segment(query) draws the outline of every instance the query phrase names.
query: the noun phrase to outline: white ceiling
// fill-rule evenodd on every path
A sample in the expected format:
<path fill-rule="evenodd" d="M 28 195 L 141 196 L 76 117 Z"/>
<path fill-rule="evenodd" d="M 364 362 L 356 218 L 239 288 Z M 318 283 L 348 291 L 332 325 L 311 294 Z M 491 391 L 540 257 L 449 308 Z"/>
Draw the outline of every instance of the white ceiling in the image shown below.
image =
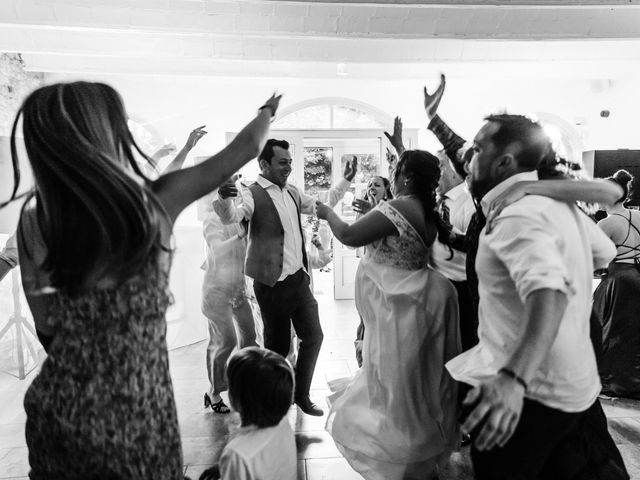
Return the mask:
<path fill-rule="evenodd" d="M 431 1 L 391 0 L 338 2 L 334 1 L 154 0 L 1 0 L 0 5 L 0 51 L 23 52 L 29 69 L 52 72 L 141 74 L 322 77 L 336 75 L 336 63 L 346 63 L 348 76 L 359 78 L 421 77 L 442 69 L 461 75 L 469 75 L 479 68 L 490 68 L 498 74 L 520 76 L 534 74 L 599 78 L 605 71 L 610 78 L 640 75 L 640 0 L 612 1 L 473 1 L 469 0 Z"/>

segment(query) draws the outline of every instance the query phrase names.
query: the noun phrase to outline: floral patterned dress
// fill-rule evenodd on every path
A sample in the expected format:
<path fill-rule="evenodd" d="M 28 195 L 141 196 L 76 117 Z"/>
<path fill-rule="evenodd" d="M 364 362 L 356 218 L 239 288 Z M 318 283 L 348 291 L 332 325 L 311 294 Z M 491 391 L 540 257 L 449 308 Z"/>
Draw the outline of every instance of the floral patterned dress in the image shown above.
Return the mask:
<path fill-rule="evenodd" d="M 118 286 L 90 291 L 77 297 L 72 297 L 60 292 L 51 293 L 48 313 L 40 326 L 55 333 L 40 372 L 26 392 L 24 406 L 27 414 L 26 435 L 32 479 L 183 479 L 181 444 L 168 360 L 165 313 L 171 301 L 168 285 L 169 254 L 152 257 L 139 275 Z"/>
<path fill-rule="evenodd" d="M 363 364 L 347 388 L 331 397 L 332 405 L 326 425 L 340 451 L 354 469 L 368 480 L 400 480 L 432 478 L 436 474 L 437 464 L 458 444 L 456 403 L 457 395 L 455 383 L 444 368 L 444 363 L 460 352 L 456 289 L 446 278 L 429 267 L 430 249 L 403 215 L 385 201 L 374 209 L 387 217 L 396 227 L 398 234 L 381 239 L 367 246 L 365 256 L 361 261 L 356 277 L 356 306 L 364 321 Z"/>

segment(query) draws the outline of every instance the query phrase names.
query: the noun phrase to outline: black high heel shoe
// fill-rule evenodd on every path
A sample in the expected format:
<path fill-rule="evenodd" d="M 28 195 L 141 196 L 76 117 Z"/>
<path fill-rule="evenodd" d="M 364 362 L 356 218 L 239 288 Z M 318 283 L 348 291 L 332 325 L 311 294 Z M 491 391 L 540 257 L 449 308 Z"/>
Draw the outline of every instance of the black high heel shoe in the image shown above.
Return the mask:
<path fill-rule="evenodd" d="M 230 408 L 224 403 L 223 399 L 215 403 L 213 403 L 208 393 L 204 393 L 204 407 L 206 408 L 210 407 L 215 413 L 222 414 L 227 414 L 231 412 Z"/>

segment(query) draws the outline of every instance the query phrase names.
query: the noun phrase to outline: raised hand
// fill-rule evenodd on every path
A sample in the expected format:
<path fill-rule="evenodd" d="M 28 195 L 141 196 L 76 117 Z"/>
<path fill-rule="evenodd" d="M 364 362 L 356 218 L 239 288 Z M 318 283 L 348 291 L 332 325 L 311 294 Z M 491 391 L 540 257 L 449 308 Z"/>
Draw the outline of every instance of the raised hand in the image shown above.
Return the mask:
<path fill-rule="evenodd" d="M 275 117 L 277 112 L 282 95 L 278 95 L 274 92 L 270 98 L 266 101 L 262 107 L 260 107 L 260 111 L 264 109 L 270 111 L 272 118 Z"/>
<path fill-rule="evenodd" d="M 347 161 L 345 165 L 345 170 L 344 168 L 343 176 L 347 181 L 351 182 L 355 176 L 357 172 L 357 168 L 358 164 L 357 156 L 354 155 L 351 162 Z"/>
<path fill-rule="evenodd" d="M 398 155 L 402 155 L 405 150 L 402 138 L 403 126 L 401 118 L 398 115 L 394 120 L 394 127 L 392 136 L 386 130 L 384 133 L 387 138 L 398 154 Z"/>
<path fill-rule="evenodd" d="M 445 75 L 441 73 L 440 80 L 440 84 L 436 90 L 433 94 L 429 94 L 425 85 L 424 90 L 424 105 L 425 111 L 429 120 L 430 120 L 435 116 L 443 94 L 445 89 L 446 83 Z"/>
<path fill-rule="evenodd" d="M 218 194 L 221 199 L 236 197 L 238 196 L 238 190 L 233 180 L 229 180 L 229 181 L 225 183 L 219 187 Z"/>
<path fill-rule="evenodd" d="M 208 132 L 203 129 L 207 126 L 203 125 L 203 126 L 198 127 L 191 131 L 188 138 L 184 148 L 189 150 L 193 149 L 198 142 L 202 137 L 208 133 Z"/>
<path fill-rule="evenodd" d="M 365 200 L 361 199 L 357 199 L 352 202 L 352 204 L 353 210 L 357 213 L 364 215 L 365 214 L 372 209 L 372 204 L 369 202 Z"/>
<path fill-rule="evenodd" d="M 174 143 L 167 143 L 158 149 L 152 156 L 153 159 L 157 161 L 170 154 L 174 153 L 177 149 Z"/>
<path fill-rule="evenodd" d="M 396 154 L 394 154 L 387 146 L 386 151 L 386 159 L 388 163 L 391 168 L 395 168 L 396 163 L 397 165 L 398 158 Z"/>

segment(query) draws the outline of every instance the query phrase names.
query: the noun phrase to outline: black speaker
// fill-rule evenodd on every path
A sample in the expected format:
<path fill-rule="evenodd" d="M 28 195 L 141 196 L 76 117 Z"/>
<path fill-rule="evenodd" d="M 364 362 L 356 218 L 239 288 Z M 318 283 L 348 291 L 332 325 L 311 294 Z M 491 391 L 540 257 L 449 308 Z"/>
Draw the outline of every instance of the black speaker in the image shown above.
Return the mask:
<path fill-rule="evenodd" d="M 630 186 L 630 195 L 627 205 L 634 206 L 640 206 L 640 150 L 617 149 L 619 150 L 599 150 L 584 152 L 583 157 L 585 161 L 585 165 L 593 166 L 593 174 L 594 178 L 604 178 L 612 176 L 617 171 L 621 169 L 627 170 L 634 178 Z"/>

